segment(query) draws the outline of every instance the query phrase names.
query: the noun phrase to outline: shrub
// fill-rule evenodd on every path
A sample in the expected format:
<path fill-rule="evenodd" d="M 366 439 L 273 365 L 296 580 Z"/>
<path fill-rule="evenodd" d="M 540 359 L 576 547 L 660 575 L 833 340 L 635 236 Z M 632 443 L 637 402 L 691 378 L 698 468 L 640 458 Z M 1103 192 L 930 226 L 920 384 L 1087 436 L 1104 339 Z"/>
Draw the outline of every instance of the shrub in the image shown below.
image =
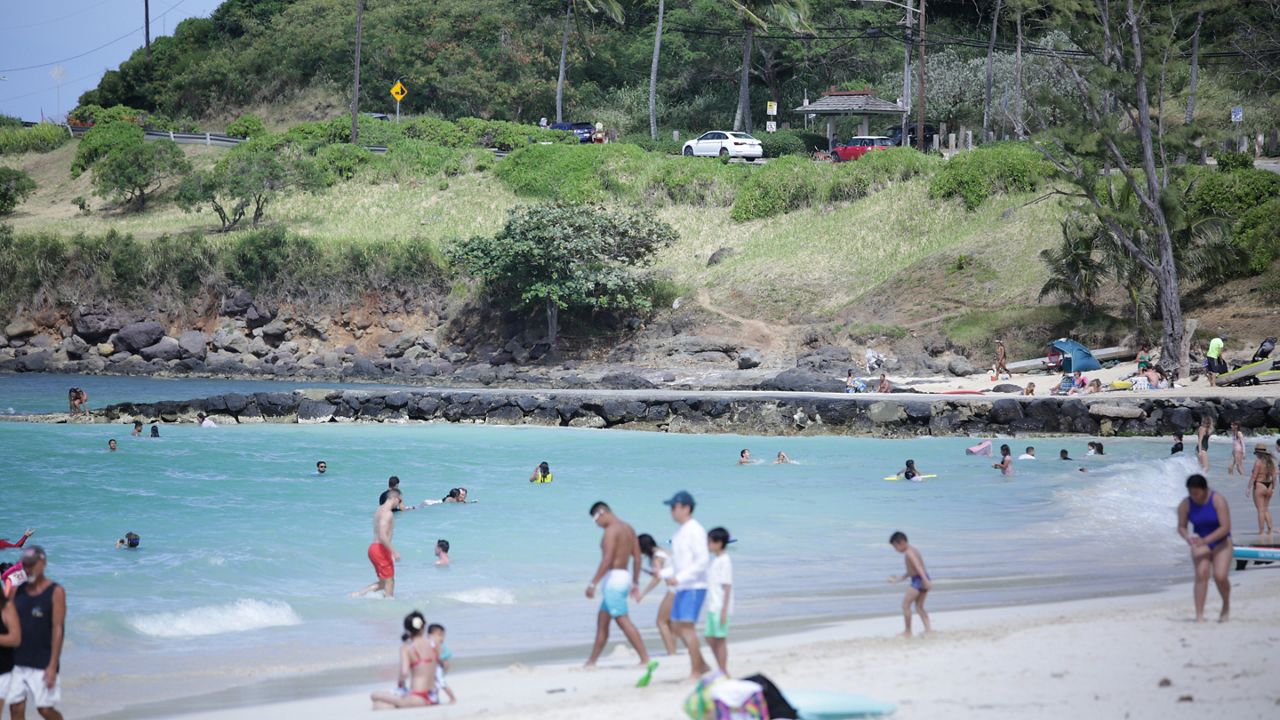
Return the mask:
<path fill-rule="evenodd" d="M 746 177 L 745 168 L 727 167 L 698 158 L 674 157 L 663 159 L 649 178 L 646 190 L 650 197 L 659 198 L 673 203 L 700 206 L 727 206 L 733 203 L 740 183 Z"/>
<path fill-rule="evenodd" d="M 0 217 L 10 214 L 36 190 L 36 183 L 23 170 L 0 166 Z"/>
<path fill-rule="evenodd" d="M 466 147 L 469 143 L 468 137 L 459 129 L 457 125 L 447 120 L 431 117 L 418 117 L 406 124 L 403 131 L 406 138 L 423 141 L 440 146 L 453 148 Z"/>
<path fill-rule="evenodd" d="M 73 203 L 82 214 L 90 214 L 91 208 L 88 200 L 84 196 L 80 195 L 73 198 L 71 202 Z"/>
<path fill-rule="evenodd" d="M 957 154 L 943 164 L 930 184 L 930 195 L 936 198 L 960 197 L 967 210 L 974 210 L 995 193 L 1023 192 L 1033 190 L 1049 175 L 1050 167 L 1039 153 L 1028 145 L 1015 143 L 996 143 L 971 151 Z"/>
<path fill-rule="evenodd" d="M 42 123 L 32 127 L 0 128 L 0 155 L 33 152 L 49 152 L 66 143 L 70 138 L 68 131 L 63 127 L 49 123 Z"/>
<path fill-rule="evenodd" d="M 94 126 L 81 138 L 71 168 L 72 178 L 77 177 L 99 160 L 114 150 L 126 147 L 143 144 L 145 135 L 141 127 L 126 122 L 112 122 Z"/>
<path fill-rule="evenodd" d="M 1269 271 L 1262 276 L 1258 285 L 1258 289 L 1262 299 L 1266 302 L 1272 305 L 1280 305 L 1280 268 L 1276 268 Z"/>
<path fill-rule="evenodd" d="M 871 181 L 867 173 L 860 167 L 850 165 L 846 163 L 842 163 L 831 168 L 830 176 L 823 187 L 822 196 L 825 201 L 830 203 L 856 200 L 866 196 L 870 189 Z"/>
<path fill-rule="evenodd" d="M 142 126 L 148 114 L 144 111 L 122 105 L 115 105 L 109 108 L 105 108 L 93 104 L 78 106 L 68 115 L 68 119 L 71 124 L 87 125 L 103 125 L 118 122 L 122 122 Z"/>
<path fill-rule="evenodd" d="M 253 289 L 263 288 L 275 284 L 286 283 L 294 277 L 305 276 L 316 264 L 320 250 L 315 240 L 302 236 L 289 234 L 283 227 L 273 227 L 267 229 L 240 233 L 230 247 L 227 261 L 228 273 L 232 280 Z"/>
<path fill-rule="evenodd" d="M 617 142 L 635 145 L 651 152 L 679 155 L 682 151 L 683 141 L 672 140 L 669 133 L 661 134 L 657 140 L 651 138 L 646 134 L 633 134 L 618 137 Z"/>
<path fill-rule="evenodd" d="M 856 167 L 866 175 L 873 185 L 906 180 L 916 176 L 930 176 L 945 162 L 935 156 L 921 153 L 911 148 L 891 148 L 868 153 L 856 162 Z"/>
<path fill-rule="evenodd" d="M 582 203 L 602 201 L 618 195 L 627 195 L 639 184 L 635 182 L 648 155 L 637 146 L 622 144 L 586 145 L 531 145 L 514 152 L 494 168 L 496 173 L 516 194 L 545 198 L 568 203 Z"/>
<path fill-rule="evenodd" d="M 1227 173 L 1215 172 L 1207 168 L 1194 168 L 1189 171 L 1189 186 L 1186 196 L 1186 210 L 1194 217 L 1215 216 L 1234 220 L 1272 198 L 1280 196 L 1280 175 L 1263 170 L 1245 169 Z"/>
<path fill-rule="evenodd" d="M 325 185 L 332 185 L 339 181 L 350 180 L 362 166 L 370 162 L 374 156 L 371 152 L 363 148 L 347 144 L 332 144 L 321 147 L 316 153 L 316 162 L 324 176 Z"/>
<path fill-rule="evenodd" d="M 226 133 L 228 136 L 244 138 L 253 138 L 262 136 L 267 134 L 267 130 L 263 121 L 258 117 L 251 113 L 247 113 L 240 116 L 226 127 Z"/>
<path fill-rule="evenodd" d="M 770 158 L 776 158 L 788 155 L 806 155 L 810 154 L 802 140 L 791 132 L 782 131 L 773 133 L 767 133 L 758 137 L 762 145 L 764 156 Z"/>
<path fill-rule="evenodd" d="M 1228 173 L 1244 169 L 1254 169 L 1254 163 L 1253 156 L 1247 153 L 1237 152 L 1221 152 L 1216 155 L 1217 165 L 1217 169 L 1221 172 Z"/>
<path fill-rule="evenodd" d="M 402 125 L 360 114 L 357 121 L 359 133 L 358 144 L 363 147 L 374 146 L 386 147 L 405 137 Z M 349 144 L 351 140 L 351 125 L 350 116 L 331 119 L 325 123 L 325 140 L 332 144 Z"/>
<path fill-rule="evenodd" d="M 190 171 L 191 166 L 181 148 L 168 139 L 159 141 L 125 145 L 113 149 L 94 166 L 93 182 L 96 194 L 122 200 L 133 209 L 140 209 L 144 207 L 148 198 L 167 179 Z"/>
<path fill-rule="evenodd" d="M 814 163 L 800 158 L 788 157 L 773 161 L 752 173 L 739 190 L 736 196 L 731 214 L 732 219 L 741 222 L 769 217 L 788 212 L 811 204 L 816 197 L 818 184 L 815 177 Z"/>
<path fill-rule="evenodd" d="M 473 146 L 510 151 L 532 144 L 543 143 L 578 143 L 577 138 L 571 132 L 550 130 L 534 125 L 527 125 L 505 121 L 470 118 L 463 118 L 457 121 L 457 127 Z"/>
<path fill-rule="evenodd" d="M 1280 256 L 1280 197 L 1274 197 L 1245 211 L 1233 225 L 1232 242 L 1247 254 L 1250 271 L 1261 272 L 1267 269 L 1276 258 Z"/>
<path fill-rule="evenodd" d="M 20 118 L 4 114 L 0 114 L 0 129 L 19 129 L 24 127 L 23 121 Z"/>

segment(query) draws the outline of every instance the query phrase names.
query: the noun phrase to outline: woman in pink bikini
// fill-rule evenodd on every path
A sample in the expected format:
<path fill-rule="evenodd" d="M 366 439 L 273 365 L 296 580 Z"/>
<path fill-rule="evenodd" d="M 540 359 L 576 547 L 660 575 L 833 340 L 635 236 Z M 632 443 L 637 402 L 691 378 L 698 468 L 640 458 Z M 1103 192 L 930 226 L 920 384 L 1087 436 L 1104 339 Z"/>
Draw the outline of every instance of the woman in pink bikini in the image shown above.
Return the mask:
<path fill-rule="evenodd" d="M 438 648 L 430 642 L 426 635 L 427 622 L 422 613 L 415 611 L 405 617 L 400 654 L 400 669 L 397 690 L 391 692 L 379 691 L 371 695 L 374 710 L 395 709 L 434 706 L 438 704 L 436 684 L 436 669 L 440 661 Z"/>

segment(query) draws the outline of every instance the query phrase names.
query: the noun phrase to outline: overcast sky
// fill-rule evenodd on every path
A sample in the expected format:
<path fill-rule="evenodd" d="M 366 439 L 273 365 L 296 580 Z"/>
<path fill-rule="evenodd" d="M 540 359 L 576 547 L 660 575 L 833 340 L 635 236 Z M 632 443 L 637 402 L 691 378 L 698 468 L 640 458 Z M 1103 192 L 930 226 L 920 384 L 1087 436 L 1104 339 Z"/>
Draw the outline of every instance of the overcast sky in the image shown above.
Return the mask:
<path fill-rule="evenodd" d="M 83 92 L 96 86 L 104 71 L 115 68 L 143 43 L 144 0 L 0 0 L 0 75 L 8 79 L 0 82 L 0 113 L 34 121 L 44 116 L 60 116 L 72 109 Z M 222 0 L 150 0 L 152 39 L 171 33 L 181 20 L 191 17 L 208 17 Z M 61 92 L 51 73 L 59 66 L 62 73 Z"/>

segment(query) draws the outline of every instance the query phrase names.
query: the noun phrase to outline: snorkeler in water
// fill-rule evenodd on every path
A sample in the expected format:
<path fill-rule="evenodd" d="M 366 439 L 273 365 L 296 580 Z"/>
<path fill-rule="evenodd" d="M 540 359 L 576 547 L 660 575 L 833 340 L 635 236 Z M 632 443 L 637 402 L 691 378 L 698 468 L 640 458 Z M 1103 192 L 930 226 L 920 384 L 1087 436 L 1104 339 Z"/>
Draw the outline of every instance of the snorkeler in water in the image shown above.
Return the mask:
<path fill-rule="evenodd" d="M 896 473 L 897 476 L 902 476 L 904 479 L 915 482 L 924 482 L 920 479 L 921 473 L 917 470 L 914 459 L 906 459 L 904 468 Z"/>

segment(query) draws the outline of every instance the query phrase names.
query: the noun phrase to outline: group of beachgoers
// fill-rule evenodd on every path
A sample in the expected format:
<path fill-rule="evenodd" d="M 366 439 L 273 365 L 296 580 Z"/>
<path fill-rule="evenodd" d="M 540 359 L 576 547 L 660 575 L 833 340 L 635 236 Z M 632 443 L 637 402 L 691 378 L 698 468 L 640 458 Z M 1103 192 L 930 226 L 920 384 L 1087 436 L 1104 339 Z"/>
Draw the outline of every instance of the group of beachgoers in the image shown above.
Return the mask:
<path fill-rule="evenodd" d="M 29 704 L 46 720 L 60 720 L 64 716 L 56 709 L 62 697 L 59 676 L 67 609 L 66 590 L 46 575 L 48 559 L 44 547 L 26 544 L 35 531 L 28 528 L 16 542 L 0 539 L 0 550 L 19 549 L 20 553 L 17 563 L 0 562 L 0 712 L 9 707 L 11 720 L 22 720 Z"/>

